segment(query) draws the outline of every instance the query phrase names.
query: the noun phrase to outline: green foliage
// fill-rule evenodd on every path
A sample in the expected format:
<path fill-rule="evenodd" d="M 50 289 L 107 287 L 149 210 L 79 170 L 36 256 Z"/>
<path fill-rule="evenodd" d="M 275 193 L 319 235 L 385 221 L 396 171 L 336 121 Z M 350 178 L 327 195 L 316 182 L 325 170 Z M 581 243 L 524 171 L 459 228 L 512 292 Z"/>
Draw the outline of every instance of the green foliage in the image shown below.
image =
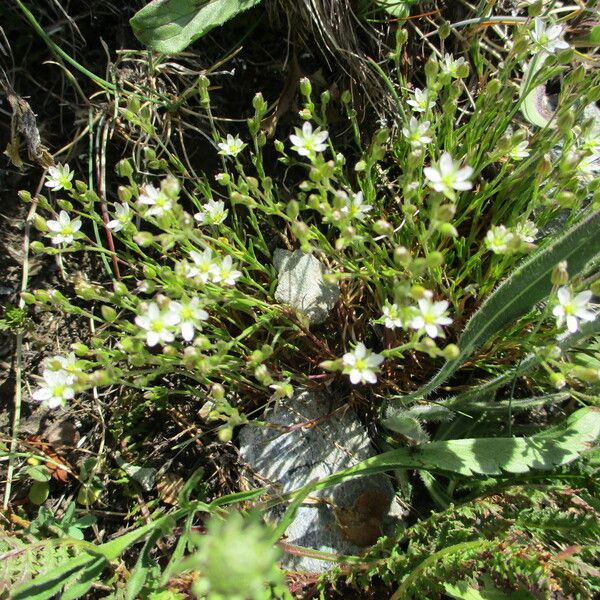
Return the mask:
<path fill-rule="evenodd" d="M 535 486 L 525 485 L 492 490 L 486 494 L 436 513 L 399 532 L 395 538 L 383 538 L 365 557 L 365 564 L 343 577 L 359 588 L 382 584 L 396 590 L 394 598 L 428 598 L 435 600 L 452 591 L 465 593 L 470 588 L 480 591 L 482 596 L 470 595 L 452 597 L 479 598 L 547 598 L 556 592 L 580 598 L 593 598 L 600 590 L 600 578 L 587 564 L 595 553 L 600 539 L 600 514 L 598 510 L 597 490 L 588 487 L 574 488 L 565 484 L 544 483 Z"/>
<path fill-rule="evenodd" d="M 260 3 L 262 0 L 153 0 L 131 18 L 130 23 L 134 33 L 141 42 L 153 50 L 167 54 L 174 54 L 182 51 L 194 41 L 200 38 L 211 30 L 244 11 Z"/>

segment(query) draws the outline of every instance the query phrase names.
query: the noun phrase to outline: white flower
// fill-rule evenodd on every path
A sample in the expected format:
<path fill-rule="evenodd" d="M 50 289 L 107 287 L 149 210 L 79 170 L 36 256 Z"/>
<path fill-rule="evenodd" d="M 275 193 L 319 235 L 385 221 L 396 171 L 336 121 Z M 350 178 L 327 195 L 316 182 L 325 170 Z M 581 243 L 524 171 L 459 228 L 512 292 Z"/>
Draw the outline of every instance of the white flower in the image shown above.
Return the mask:
<path fill-rule="evenodd" d="M 82 225 L 81 219 L 77 218 L 71 220 L 68 214 L 65 210 L 61 210 L 57 220 L 48 220 L 47 223 L 48 230 L 50 231 L 51 242 L 56 245 L 63 243 L 71 243 L 74 239 L 76 233 L 78 232 Z"/>
<path fill-rule="evenodd" d="M 108 222 L 106 226 L 113 231 L 117 232 L 123 229 L 124 225 L 130 222 L 132 216 L 132 212 L 130 207 L 127 203 L 123 202 L 124 203 L 115 203 L 114 208 L 116 218 Z"/>
<path fill-rule="evenodd" d="M 429 100 L 428 91 L 427 89 L 423 90 L 419 88 L 415 88 L 414 93 L 414 97 L 406 101 L 412 107 L 413 111 L 418 112 L 424 112 L 435 105 L 435 100 Z"/>
<path fill-rule="evenodd" d="M 461 57 L 455 60 L 451 54 L 446 53 L 443 58 L 442 62 L 440 64 L 442 72 L 449 75 L 454 78 L 459 78 L 458 69 L 465 63 L 465 59 Z"/>
<path fill-rule="evenodd" d="M 169 306 L 169 310 L 176 315 L 179 320 L 178 325 L 180 329 L 182 338 L 187 342 L 193 341 L 195 330 L 201 330 L 201 322 L 205 321 L 209 318 L 209 314 L 202 308 L 201 301 L 197 296 L 190 299 L 183 299 L 179 302 L 171 302 Z"/>
<path fill-rule="evenodd" d="M 416 315 L 416 311 L 415 307 L 401 306 L 401 307 L 394 303 L 395 304 L 386 304 L 382 309 L 385 327 L 390 329 L 401 328 L 407 328 L 412 320 Z"/>
<path fill-rule="evenodd" d="M 58 191 L 62 189 L 70 190 L 72 186 L 71 182 L 75 172 L 71 172 L 68 164 L 57 164 L 59 165 L 49 167 L 46 177 L 47 180 L 44 185 L 54 191 Z"/>
<path fill-rule="evenodd" d="M 448 325 L 452 323 L 452 319 L 447 316 L 448 301 L 440 301 L 432 302 L 430 296 L 426 296 L 418 301 L 418 312 L 412 319 L 409 324 L 411 328 L 419 330 L 419 333 L 425 332 L 431 338 L 435 338 L 439 336 L 444 337 L 443 331 L 440 326 Z"/>
<path fill-rule="evenodd" d="M 553 53 L 558 50 L 569 48 L 569 44 L 562 38 L 563 28 L 561 25 L 552 25 L 548 28 L 541 18 L 537 17 L 534 20 L 534 29 L 530 32 L 530 36 L 536 48 L 536 52 L 540 50 L 549 54 Z"/>
<path fill-rule="evenodd" d="M 430 126 L 430 121 L 425 121 L 421 123 L 413 116 L 409 120 L 408 126 L 402 129 L 402 133 L 413 147 L 421 147 L 432 141 L 432 138 L 428 135 Z"/>
<path fill-rule="evenodd" d="M 74 376 L 66 371 L 62 370 L 54 370 L 46 369 L 43 373 L 43 381 L 41 386 L 32 394 L 32 398 L 37 401 L 42 402 L 49 408 L 52 409 L 65 405 L 67 400 L 74 398 L 75 391 L 73 386 L 74 382 Z"/>
<path fill-rule="evenodd" d="M 231 134 L 227 134 L 226 141 L 217 144 L 220 149 L 219 153 L 220 155 L 231 156 L 235 157 L 242 151 L 247 144 L 243 143 L 237 134 L 234 138 Z"/>
<path fill-rule="evenodd" d="M 504 254 L 512 252 L 513 248 L 514 233 L 503 225 L 494 226 L 494 224 L 487 233 L 485 239 L 485 243 L 488 249 L 497 254 Z"/>
<path fill-rule="evenodd" d="M 525 140 L 520 142 L 511 148 L 508 154 L 509 158 L 514 159 L 512 160 L 518 161 L 528 157 L 530 153 L 528 149 L 528 142 L 529 141 Z"/>
<path fill-rule="evenodd" d="M 473 173 L 473 169 L 469 166 L 461 168 L 459 163 L 454 161 L 450 153 L 444 152 L 441 157 L 437 166 L 426 167 L 423 172 L 429 181 L 429 185 L 436 191 L 441 192 L 450 199 L 455 199 L 455 195 L 454 190 L 462 191 L 472 189 L 472 184 L 469 179 Z"/>
<path fill-rule="evenodd" d="M 136 316 L 135 322 L 141 329 L 145 330 L 146 339 L 146 343 L 150 348 L 156 345 L 160 342 L 169 343 L 174 341 L 174 335 L 171 329 L 178 324 L 180 319 L 178 314 L 168 308 L 165 310 L 160 308 L 154 301 L 147 305 L 145 313 Z"/>
<path fill-rule="evenodd" d="M 236 284 L 236 280 L 243 274 L 241 272 L 234 269 L 231 256 L 227 255 L 221 262 L 218 269 L 213 277 L 212 281 L 216 283 L 223 283 L 224 285 L 233 286 Z"/>
<path fill-rule="evenodd" d="M 344 200 L 345 204 L 340 210 L 351 219 L 356 219 L 360 221 L 364 220 L 366 213 L 372 210 L 372 206 L 367 204 L 363 204 L 364 199 L 362 191 L 355 193 L 350 199 L 345 192 L 337 192 L 337 195 Z"/>
<path fill-rule="evenodd" d="M 375 384 L 377 380 L 376 374 L 379 370 L 379 365 L 383 362 L 384 358 L 380 355 L 372 352 L 366 348 L 362 342 L 359 342 L 353 351 L 343 355 L 343 373 L 349 375 L 352 384 L 365 383 Z"/>
<path fill-rule="evenodd" d="M 532 221 L 527 220 L 523 222 L 516 225 L 514 229 L 514 234 L 524 242 L 529 243 L 535 242 L 535 239 L 538 232 L 538 229 Z"/>
<path fill-rule="evenodd" d="M 201 208 L 201 212 L 195 214 L 194 217 L 200 224 L 215 225 L 223 223 L 228 214 L 228 210 L 226 210 L 223 201 L 208 200 L 208 202 Z"/>
<path fill-rule="evenodd" d="M 591 307 L 590 300 L 592 296 L 592 292 L 588 290 L 579 293 L 575 296 L 573 296 L 570 288 L 562 286 L 557 293 L 558 303 L 553 309 L 553 314 L 557 319 L 557 326 L 561 327 L 565 321 L 569 332 L 574 333 L 578 330 L 579 320 L 588 321 L 592 321 L 596 319 L 596 314 L 588 309 Z"/>
<path fill-rule="evenodd" d="M 198 278 L 203 283 L 207 283 L 208 281 L 212 281 L 217 274 L 219 269 L 219 266 L 217 262 L 213 257 L 211 249 L 207 248 L 202 253 L 195 251 L 190 251 L 189 254 L 194 264 L 190 266 L 187 270 L 186 276 L 189 278 Z"/>
<path fill-rule="evenodd" d="M 313 132 L 312 126 L 310 122 L 306 121 L 303 125 L 301 130 L 295 127 L 295 134 L 290 135 L 290 140 L 293 144 L 292 149 L 302 156 L 313 156 L 317 152 L 321 152 L 327 149 L 327 144 L 324 143 L 329 135 L 327 131 L 321 131 L 319 127 Z"/>
<path fill-rule="evenodd" d="M 150 207 L 146 212 L 147 215 L 152 216 L 152 215 L 161 216 L 171 209 L 173 204 L 172 199 L 162 190 L 160 190 L 151 184 L 145 184 L 139 196 L 139 203 Z"/>

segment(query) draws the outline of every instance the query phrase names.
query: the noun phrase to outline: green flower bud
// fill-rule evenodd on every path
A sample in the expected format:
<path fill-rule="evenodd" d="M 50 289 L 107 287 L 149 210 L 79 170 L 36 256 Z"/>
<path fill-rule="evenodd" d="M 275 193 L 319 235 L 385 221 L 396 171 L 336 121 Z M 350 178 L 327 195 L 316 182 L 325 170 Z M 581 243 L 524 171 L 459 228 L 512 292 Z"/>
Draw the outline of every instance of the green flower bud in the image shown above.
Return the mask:
<path fill-rule="evenodd" d="M 312 91 L 312 87 L 311 83 L 309 79 L 305 77 L 304 77 L 300 79 L 299 85 L 301 94 L 307 98 L 310 98 Z"/>
<path fill-rule="evenodd" d="M 132 176 L 134 171 L 130 161 L 127 159 L 123 159 L 118 162 L 116 167 L 116 171 L 119 176 L 128 178 Z"/>
<path fill-rule="evenodd" d="M 459 347 L 455 344 L 448 344 L 443 350 L 443 355 L 445 359 L 449 361 L 454 360 L 460 355 L 460 351 Z"/>
<path fill-rule="evenodd" d="M 42 242 L 38 241 L 34 241 L 30 243 L 30 250 L 35 253 L 40 253 L 44 252 L 46 248 L 44 244 Z"/>
<path fill-rule="evenodd" d="M 144 231 L 140 231 L 133 238 L 136 243 L 141 247 L 146 247 L 152 244 L 154 240 L 154 236 L 149 232 Z"/>
<path fill-rule="evenodd" d="M 429 253 L 426 259 L 427 263 L 430 268 L 434 268 L 441 267 L 444 263 L 444 255 L 438 251 L 434 251 Z"/>
<path fill-rule="evenodd" d="M 119 186 L 117 190 L 118 195 L 119 199 L 122 203 L 128 203 L 132 198 L 132 193 L 129 187 L 123 186 Z"/>
<path fill-rule="evenodd" d="M 403 246 L 399 246 L 394 249 L 393 257 L 396 264 L 402 266 L 408 266 L 412 260 L 411 255 L 408 249 Z"/>
<path fill-rule="evenodd" d="M 111 322 L 115 321 L 117 317 L 117 313 L 115 309 L 113 307 L 106 305 L 102 305 L 100 311 L 101 309 L 101 314 L 105 321 L 107 322 Z"/>
<path fill-rule="evenodd" d="M 30 203 L 32 201 L 32 197 L 30 192 L 25 190 L 20 190 L 18 193 L 18 198 L 19 196 L 20 200 L 26 203 Z"/>
<path fill-rule="evenodd" d="M 286 213 L 291 219 L 296 220 L 298 216 L 300 211 L 300 207 L 299 203 L 295 200 L 290 200 L 287 204 L 286 209 Z"/>
<path fill-rule="evenodd" d="M 32 293 L 24 291 L 20 293 L 20 295 L 21 299 L 28 305 L 35 304 L 36 300 L 35 296 Z"/>
<path fill-rule="evenodd" d="M 33 219 L 32 223 L 35 229 L 42 232 L 47 232 L 48 230 L 47 224 L 45 219 L 40 215 L 36 213 L 33 217 Z"/>

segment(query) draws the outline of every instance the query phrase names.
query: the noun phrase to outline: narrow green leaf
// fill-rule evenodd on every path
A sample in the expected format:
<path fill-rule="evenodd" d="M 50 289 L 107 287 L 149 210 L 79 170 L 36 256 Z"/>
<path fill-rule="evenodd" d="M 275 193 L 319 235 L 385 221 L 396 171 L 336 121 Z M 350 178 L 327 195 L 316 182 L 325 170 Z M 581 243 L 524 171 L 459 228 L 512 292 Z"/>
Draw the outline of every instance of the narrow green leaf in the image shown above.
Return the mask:
<path fill-rule="evenodd" d="M 181 52 L 194 41 L 238 14 L 260 3 L 261 0 L 154 0 L 131 17 L 130 24 L 134 33 L 141 43 L 156 51 L 168 54 Z"/>
<path fill-rule="evenodd" d="M 467 324 L 459 342 L 460 353 L 456 359 L 446 362 L 438 373 L 415 393 L 401 397 L 403 401 L 419 399 L 431 393 L 449 378 L 473 353 L 504 327 L 510 324 L 533 309 L 536 304 L 547 297 L 552 287 L 550 278 L 553 269 L 560 261 L 567 261 L 570 275 L 575 277 L 596 256 L 600 253 L 600 246 L 597 239 L 600 228 L 600 211 L 596 211 L 575 225 L 564 234 L 529 257 L 490 295 Z M 393 412 L 388 409 L 386 416 L 392 416 Z"/>
<path fill-rule="evenodd" d="M 456 410 L 465 405 L 469 406 L 473 402 L 486 397 L 499 388 L 508 384 L 518 377 L 523 375 L 539 365 L 543 357 L 541 353 L 528 355 L 513 368 L 504 370 L 501 374 L 487 381 L 479 383 L 473 388 L 443 401 L 443 406 Z M 582 323 L 580 329 L 574 333 L 566 333 L 559 336 L 557 340 L 557 345 L 563 352 L 569 350 L 588 338 L 600 332 L 600 318 L 590 322 Z"/>

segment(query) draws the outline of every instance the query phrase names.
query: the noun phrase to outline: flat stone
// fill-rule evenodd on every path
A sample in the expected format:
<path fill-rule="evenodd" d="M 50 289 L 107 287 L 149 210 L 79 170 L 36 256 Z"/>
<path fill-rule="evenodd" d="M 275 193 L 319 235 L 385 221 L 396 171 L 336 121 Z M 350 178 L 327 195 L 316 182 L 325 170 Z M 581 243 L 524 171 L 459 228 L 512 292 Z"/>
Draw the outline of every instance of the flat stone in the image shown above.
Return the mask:
<path fill-rule="evenodd" d="M 299 250 L 292 252 L 282 249 L 276 249 L 273 256 L 273 263 L 278 272 L 278 284 L 275 294 L 275 299 L 279 302 L 286 304 L 306 315 L 310 324 L 318 324 L 325 321 L 336 302 L 339 296 L 339 287 L 334 284 L 327 283 L 322 279 L 326 267 L 316 258 Z"/>
<path fill-rule="evenodd" d="M 240 432 L 240 455 L 253 471 L 271 483 L 275 490 L 285 493 L 349 467 L 375 454 L 366 430 L 352 409 L 330 398 L 303 390 L 279 405 L 275 412 L 267 416 L 266 421 L 278 427 L 244 426 Z M 400 523 L 403 510 L 396 498 L 391 479 L 383 473 L 350 480 L 329 488 L 312 493 L 298 510 L 294 520 L 285 532 L 284 543 L 340 555 L 359 555 L 383 534 L 391 534 Z M 331 569 L 334 562 L 286 553 L 283 562 L 284 569 L 321 572 Z M 279 520 L 287 506 L 277 506 L 269 515 L 272 520 Z M 303 425 L 286 432 L 285 427 Z"/>

